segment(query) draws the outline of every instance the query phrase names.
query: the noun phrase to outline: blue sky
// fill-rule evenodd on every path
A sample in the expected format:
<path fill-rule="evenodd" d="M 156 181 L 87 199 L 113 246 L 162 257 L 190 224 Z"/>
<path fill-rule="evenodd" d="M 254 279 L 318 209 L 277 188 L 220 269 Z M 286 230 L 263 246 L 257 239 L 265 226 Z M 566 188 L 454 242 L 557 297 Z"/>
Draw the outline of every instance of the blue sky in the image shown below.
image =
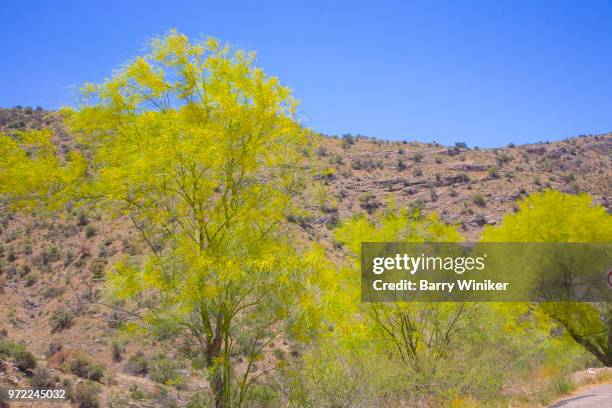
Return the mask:
<path fill-rule="evenodd" d="M 369 1 L 183 1 L 1 1 L 0 50 L 0 106 L 29 105 L 52 109 L 75 102 L 75 89 L 85 81 L 100 81 L 123 63 L 142 52 L 146 40 L 174 28 L 190 36 L 212 35 L 243 48 L 257 51 L 257 64 L 294 90 L 307 125 L 326 134 L 360 133 L 385 139 L 435 141 L 448 145 L 461 140 L 473 146 L 491 146 L 559 139 L 583 133 L 602 133 L 612 130 L 612 0 L 588 1 Z"/>

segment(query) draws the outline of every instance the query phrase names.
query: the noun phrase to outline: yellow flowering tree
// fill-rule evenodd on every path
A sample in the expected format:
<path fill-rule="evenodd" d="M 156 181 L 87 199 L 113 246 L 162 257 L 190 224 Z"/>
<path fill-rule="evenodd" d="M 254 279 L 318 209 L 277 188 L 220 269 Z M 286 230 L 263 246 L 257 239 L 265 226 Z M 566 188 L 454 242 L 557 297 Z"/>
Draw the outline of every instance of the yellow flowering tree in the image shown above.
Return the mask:
<path fill-rule="evenodd" d="M 13 204 L 60 203 L 73 199 L 96 203 L 117 217 L 128 217 L 149 249 L 144 259 L 127 259 L 116 265 L 107 282 L 115 298 L 138 308 L 138 327 L 159 337 L 191 337 L 205 366 L 216 407 L 240 407 L 248 399 L 251 386 L 273 366 L 255 371 L 255 362 L 261 360 L 268 344 L 291 329 L 296 337 L 308 335 L 322 319 L 316 314 L 325 300 L 314 295 L 326 264 L 322 250 L 295 247 L 292 229 L 284 222 L 298 184 L 298 176 L 310 137 L 296 118 L 296 103 L 288 89 L 253 65 L 254 55 L 221 44 L 213 39 L 195 42 L 174 31 L 152 42 L 150 52 L 131 61 L 103 83 L 86 85 L 83 90 L 84 99 L 78 109 L 63 112 L 80 148 L 66 156 L 57 154 L 48 132 L 1 136 L 0 143 L 0 198 Z"/>
<path fill-rule="evenodd" d="M 544 192 L 532 194 L 518 204 L 519 211 L 505 217 L 499 227 L 489 227 L 483 234 L 483 242 L 581 242 L 608 243 L 612 241 L 612 217 L 602 206 L 594 205 L 591 197 L 587 194 L 574 195 L 566 194 L 553 190 L 548 190 Z M 612 305 L 607 303 L 553 302 L 540 303 L 538 310 L 563 326 L 571 338 L 591 353 L 604 365 L 612 367 Z"/>
<path fill-rule="evenodd" d="M 374 336 L 379 339 L 388 347 L 396 352 L 402 362 L 415 371 L 427 376 L 443 358 L 456 333 L 460 331 L 465 321 L 470 315 L 472 306 L 467 303 L 418 302 L 410 303 L 373 302 L 364 306 L 363 312 L 367 317 Z M 362 215 L 355 217 L 337 230 L 336 237 L 353 254 L 356 268 L 359 260 L 362 242 L 460 242 L 461 236 L 453 226 L 449 226 L 440 221 L 436 213 L 424 217 L 418 212 L 412 213 L 392 208 L 385 213 L 380 213 L 371 220 Z"/>

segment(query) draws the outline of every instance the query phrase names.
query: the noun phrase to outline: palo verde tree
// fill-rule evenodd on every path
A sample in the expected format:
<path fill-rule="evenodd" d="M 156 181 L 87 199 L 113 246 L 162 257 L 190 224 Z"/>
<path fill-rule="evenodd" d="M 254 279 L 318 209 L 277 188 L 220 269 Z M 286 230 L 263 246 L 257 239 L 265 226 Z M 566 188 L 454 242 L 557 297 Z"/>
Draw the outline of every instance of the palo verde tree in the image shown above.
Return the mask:
<path fill-rule="evenodd" d="M 381 303 L 371 302 L 363 311 L 368 318 L 374 331 L 373 335 L 393 350 L 404 364 L 422 377 L 424 381 L 431 377 L 439 364 L 443 359 L 456 336 L 462 329 L 474 310 L 472 305 L 464 302 L 452 303 L 433 302 L 407 303 Z M 355 265 L 357 267 L 361 249 L 361 242 L 460 242 L 461 237 L 455 228 L 440 221 L 436 214 L 424 216 L 418 211 L 411 213 L 404 210 L 398 210 L 392 207 L 386 211 L 377 213 L 371 220 L 362 215 L 355 217 L 340 227 L 336 233 L 336 239 L 345 244 L 347 248 L 354 256 Z"/>
<path fill-rule="evenodd" d="M 519 211 L 504 218 L 500 226 L 496 228 L 491 227 L 486 230 L 483 236 L 483 242 L 561 242 L 608 243 L 612 241 L 612 218 L 603 207 L 593 204 L 592 199 L 588 194 L 571 195 L 552 190 L 548 190 L 544 192 L 532 194 L 519 203 Z M 612 366 L 612 306 L 608 303 L 542 302 L 538 309 L 563 326 L 571 338 L 591 353 L 605 366 Z"/>
<path fill-rule="evenodd" d="M 273 366 L 254 367 L 268 344 L 291 329 L 296 337 L 316 328 L 318 306 L 325 302 L 315 298 L 315 288 L 323 258 L 321 251 L 294 248 L 291 229 L 284 223 L 297 187 L 304 149 L 308 147 L 309 135 L 296 118 L 296 103 L 288 89 L 253 65 L 254 54 L 236 50 L 213 39 L 191 43 L 186 36 L 173 31 L 166 36 L 152 41 L 150 52 L 133 60 L 101 84 L 84 86 L 82 106 L 62 112 L 80 147 L 66 156 L 57 154 L 49 133 L 39 132 L 0 137 L 0 193 L 4 200 L 27 205 L 42 201 L 56 205 L 71 200 L 93 202 L 114 216 L 128 218 L 148 247 L 146 257 L 121 261 L 110 274 L 108 282 L 114 298 L 139 311 L 135 327 L 161 338 L 189 337 L 195 345 L 196 357 L 204 363 L 216 407 L 239 407 L 248 399 L 251 386 Z"/>

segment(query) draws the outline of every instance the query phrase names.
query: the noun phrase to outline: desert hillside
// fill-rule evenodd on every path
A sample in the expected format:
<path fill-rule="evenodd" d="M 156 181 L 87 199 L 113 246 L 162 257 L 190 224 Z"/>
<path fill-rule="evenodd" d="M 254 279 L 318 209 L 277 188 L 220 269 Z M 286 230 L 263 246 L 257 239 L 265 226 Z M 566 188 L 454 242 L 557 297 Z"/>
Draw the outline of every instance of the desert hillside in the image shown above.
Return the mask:
<path fill-rule="evenodd" d="M 86 378 L 99 382 L 102 406 L 161 407 L 185 406 L 194 393 L 207 385 L 198 367 L 179 357 L 189 351 L 190 344 L 181 341 L 171 346 L 144 337 L 120 335 L 115 328 L 133 318 L 118 307 L 110 308 L 102 288 L 105 269 L 126 254 L 139 254 L 145 250 L 127 220 L 107 220 L 99 207 L 67 209 L 58 218 L 40 211 L 30 216 L 17 215 L 4 208 L 0 208 L 0 387 L 28 387 L 32 380 L 39 384 L 63 384 L 73 389 Z M 559 141 L 488 149 L 466 146 L 460 141 L 451 147 L 410 141 L 387 141 L 347 135 L 341 137 L 317 136 L 317 143 L 308 154 L 311 177 L 299 198 L 303 210 L 288 218 L 300 227 L 304 236 L 321 243 L 342 258 L 342 251 L 334 242 L 333 229 L 357 213 L 372 214 L 391 205 L 438 214 L 445 223 L 456 225 L 467 240 L 476 240 L 487 225 L 494 225 L 515 208 L 517 200 L 533 192 L 550 188 L 573 194 L 587 192 L 610 212 L 612 208 L 612 134 L 579 136 Z M 75 144 L 57 113 L 28 108 L 0 109 L 0 129 L 7 132 L 47 128 L 53 132 L 55 142 L 63 152 Z M 265 358 L 256 369 L 263 372 L 277 360 L 298 360 L 301 352 L 290 340 L 270 344 Z M 37 360 L 37 368 L 31 370 L 26 357 L 22 367 L 8 357 L 21 344 Z"/>

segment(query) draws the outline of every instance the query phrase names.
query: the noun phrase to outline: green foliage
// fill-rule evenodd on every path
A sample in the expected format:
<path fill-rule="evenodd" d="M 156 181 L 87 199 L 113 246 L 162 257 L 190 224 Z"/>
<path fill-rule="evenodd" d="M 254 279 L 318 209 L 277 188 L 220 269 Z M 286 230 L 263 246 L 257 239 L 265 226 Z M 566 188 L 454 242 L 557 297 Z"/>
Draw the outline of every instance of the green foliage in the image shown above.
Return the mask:
<path fill-rule="evenodd" d="M 160 354 L 151 359 L 148 364 L 149 368 L 149 375 L 151 379 L 162 384 L 179 388 L 184 384 L 184 380 L 179 371 L 182 367 L 181 363 L 177 360 Z"/>
<path fill-rule="evenodd" d="M 63 331 L 71 326 L 74 319 L 74 314 L 70 311 L 60 308 L 54 311 L 50 318 L 53 332 Z"/>
<path fill-rule="evenodd" d="M 491 178 L 499 178 L 499 169 L 495 166 L 493 166 L 488 168 L 488 173 Z"/>
<path fill-rule="evenodd" d="M 80 150 L 58 152 L 47 130 L 0 134 L 0 201 L 13 209 L 30 210 L 40 205 L 52 211 L 80 201 L 104 210 L 107 216 L 129 218 L 146 248 L 145 253 L 125 258 L 107 268 L 105 258 L 90 262 L 92 277 L 100 281 L 108 268 L 107 290 L 111 299 L 140 317 L 123 328 L 133 335 L 146 335 L 161 343 L 187 337 L 193 344 L 189 356 L 208 379 L 210 393 L 197 393 L 186 406 L 278 406 L 283 400 L 294 406 L 450 406 L 465 397 L 490 402 L 511 379 L 524 378 L 543 365 L 553 371 L 551 386 L 561 393 L 572 389 L 567 374 L 581 355 L 579 349 L 547 333 L 553 325 L 562 325 L 569 336 L 607 365 L 612 365 L 612 338 L 606 337 L 612 326 L 612 307 L 600 304 L 550 304 L 372 303 L 360 303 L 358 262 L 361 242 L 459 242 L 462 238 L 455 227 L 443 223 L 436 214 L 423 215 L 424 203 L 419 199 L 402 211 L 391 203 L 385 207 L 372 192 L 361 196 L 358 204 L 369 213 L 348 219 L 334 232 L 337 243 L 344 245 L 348 259 L 337 270 L 320 247 L 298 242 L 295 224 L 308 226 L 313 216 L 295 205 L 297 192 L 304 188 L 302 173 L 312 142 L 311 134 L 299 124 L 291 91 L 253 65 L 255 56 L 212 39 L 195 42 L 175 32 L 154 40 L 147 54 L 136 58 L 103 83 L 84 86 L 82 105 L 62 112 Z M 610 216 L 586 195 L 574 196 L 548 191 L 525 198 L 517 213 L 506 217 L 500 227 L 486 229 L 483 240 L 493 242 L 609 242 L 612 238 Z M 78 384 L 72 397 L 79 408 L 98 407 L 99 382 L 104 375 L 104 368 L 82 353 L 74 353 L 63 368 L 88 381 Z M 149 358 L 141 351 L 127 359 L 125 371 L 134 375 L 148 375 L 156 382 L 181 388 L 183 363 L 162 354 Z M 21 345 L 0 337 L 0 357 L 13 360 L 22 371 L 34 368 L 37 360 Z M 59 308 L 49 317 L 54 333 L 70 327 L 74 315 Z M 321 189 L 315 195 L 319 210 L 336 215 L 338 205 Z M 35 266 L 46 266 L 60 259 L 59 249 L 50 247 L 33 260 Z M 74 211 L 87 240 L 99 233 L 82 210 Z M 356 170 L 383 169 L 383 160 L 356 158 L 350 164 Z M 37 369 L 32 378 L 33 387 L 52 383 L 45 369 Z M 502 154 L 488 173 L 493 179 L 512 157 Z M 278 377 L 260 369 L 262 359 L 282 371 Z M 470 184 L 469 174 L 459 172 L 450 182 Z M 272 342 L 290 340 L 291 357 Z M 121 361 L 123 346 L 112 343 L 113 360 Z M 317 173 L 326 181 L 337 177 L 334 168 Z M 345 134 L 342 145 L 347 149 L 356 144 L 357 138 Z M 36 276 L 23 268 L 26 285 L 35 284 Z M 6 248 L 9 263 L 18 259 L 12 244 Z M 129 390 L 135 400 L 146 396 L 136 385 Z M 472 203 L 485 208 L 485 198 L 476 193 Z M 480 226 L 488 222 L 481 213 L 474 216 Z M 416 163 L 423 161 L 418 151 L 410 157 Z M 408 168 L 402 159 L 397 161 L 399 171 Z M 432 188 L 429 197 L 436 202 L 439 194 Z M 317 156 L 328 156 L 326 148 L 317 149 Z M 454 155 L 467 145 L 458 142 Z M 422 170 L 413 167 L 413 175 L 422 176 Z"/>
<path fill-rule="evenodd" d="M 399 303 L 395 304 L 373 303 L 358 310 L 366 320 L 358 319 L 352 323 L 354 327 L 346 329 L 353 333 L 350 336 L 368 344 L 377 344 L 376 348 L 369 348 L 367 352 L 379 356 L 386 353 L 392 355 L 393 365 L 385 360 L 385 368 L 402 366 L 407 372 L 418 377 L 421 383 L 433 383 L 435 374 L 446 361 L 446 357 L 458 336 L 471 323 L 474 306 L 463 303 Z M 362 242 L 458 242 L 462 238 L 454 227 L 441 223 L 435 213 L 423 218 L 418 210 L 411 213 L 391 207 L 384 213 L 379 213 L 370 220 L 363 216 L 355 217 L 336 231 L 336 239 L 344 244 L 353 255 L 355 269 L 357 266 Z M 337 384 L 346 391 L 329 389 L 328 394 L 334 394 L 344 402 L 339 404 L 351 404 L 346 393 L 366 379 L 357 371 L 345 377 L 347 381 L 357 381 L 352 386 Z M 346 367 L 326 365 L 330 369 L 344 371 L 355 364 L 347 362 Z M 324 362 L 317 360 L 317 364 L 326 366 Z M 404 373 L 404 381 L 409 381 Z M 354 298 L 355 305 L 359 302 Z"/>
<path fill-rule="evenodd" d="M 392 205 L 386 212 L 377 214 L 373 220 L 368 220 L 364 215 L 355 216 L 336 231 L 336 239 L 345 244 L 353 254 L 359 254 L 361 242 L 458 242 L 461 238 L 455 227 L 447 225 L 441 222 L 436 214 L 422 216 L 418 210 L 411 213 L 405 210 L 396 210 Z"/>
<path fill-rule="evenodd" d="M 57 155 L 57 150 L 51 140 L 51 131 L 40 131 L 18 132 L 12 136 L 0 133 L 0 196 L 9 195 L 9 202 L 14 207 L 31 208 L 41 201 L 45 201 L 57 209 L 66 200 L 59 197 L 64 194 L 68 193 L 84 172 L 86 167 L 85 159 L 79 154 L 75 152 L 68 155 L 65 162 L 61 163 Z M 64 196 L 69 197 L 70 193 Z M 57 200 L 48 200 L 52 198 Z"/>
<path fill-rule="evenodd" d="M 111 344 L 111 350 L 112 358 L 114 362 L 119 362 L 123 359 L 122 355 L 125 350 L 123 344 L 116 340 L 114 340 Z"/>
<path fill-rule="evenodd" d="M 92 278 L 95 280 L 102 280 L 104 276 L 104 272 L 106 267 L 106 262 L 105 260 L 100 258 L 101 259 L 96 259 L 91 262 L 89 267 L 92 274 Z"/>
<path fill-rule="evenodd" d="M 213 39 L 191 42 L 186 36 L 173 32 L 152 41 L 149 53 L 136 58 L 102 84 L 87 84 L 83 89 L 82 105 L 76 110 L 63 110 L 64 119 L 76 136 L 81 150 L 59 156 L 48 132 L 31 132 L 0 136 L 0 198 L 18 208 L 31 208 L 41 203 L 52 209 L 61 208 L 69 200 L 89 201 L 113 216 L 129 218 L 149 249 L 144 260 L 126 259 L 114 266 L 107 285 L 113 297 L 142 312 L 141 319 L 127 329 L 150 333 L 159 340 L 185 335 L 195 336 L 201 345 L 200 353 L 218 405 L 242 406 L 250 386 L 251 364 L 260 357 L 261 347 L 279 335 L 279 329 L 304 340 L 322 326 L 319 277 L 329 265 L 319 249 L 296 249 L 285 219 L 294 207 L 293 197 L 300 187 L 298 175 L 312 136 L 296 119 L 296 103 L 289 90 L 254 65 L 254 54 L 234 49 Z M 233 353 L 243 352 L 248 367 L 246 375 L 235 376 Z M 91 239 L 97 231 L 88 224 L 84 235 Z M 251 345 L 235 351 L 236 344 Z M 78 224 L 89 222 L 81 216 Z"/>
<path fill-rule="evenodd" d="M 488 242 L 610 242 L 612 238 L 612 218 L 603 207 L 594 205 L 590 196 L 586 194 L 576 195 L 565 194 L 554 190 L 546 190 L 545 192 L 532 194 L 518 203 L 518 212 L 505 216 L 500 226 L 496 228 L 490 227 L 483 233 L 483 241 Z"/>
<path fill-rule="evenodd" d="M 593 205 L 591 197 L 585 194 L 579 195 L 571 195 L 551 190 L 540 193 L 532 194 L 518 204 L 519 211 L 514 214 L 506 216 L 498 228 L 489 227 L 484 233 L 483 240 L 489 242 L 612 242 L 612 218 L 603 207 Z M 540 304 L 539 310 L 564 327 L 568 335 L 592 354 L 606 366 L 612 366 L 612 337 L 607 335 L 612 329 L 612 305 L 605 303 L 581 303 L 545 302 Z"/>
<path fill-rule="evenodd" d="M 24 285 L 27 287 L 33 286 L 38 280 L 38 275 L 35 273 L 28 273 L 28 274 L 24 276 Z"/>
<path fill-rule="evenodd" d="M 85 228 L 85 235 L 87 239 L 89 239 L 93 237 L 97 234 L 97 229 L 91 225 L 87 225 Z"/>
<path fill-rule="evenodd" d="M 479 194 L 475 194 L 472 199 L 473 203 L 480 207 L 486 207 L 486 201 L 483 195 Z"/>
<path fill-rule="evenodd" d="M 78 384 L 75 388 L 74 394 L 72 398 L 77 406 L 80 408 L 97 408 L 100 406 L 98 396 L 101 390 L 99 385 L 95 383 L 91 382 L 84 382 Z"/>
<path fill-rule="evenodd" d="M 26 347 L 22 344 L 13 342 L 0 336 L 0 359 L 12 359 L 16 366 L 21 370 L 30 370 L 36 368 L 36 359 L 33 354 L 26 350 Z"/>
<path fill-rule="evenodd" d="M 83 352 L 75 352 L 71 357 L 68 363 L 68 368 L 70 372 L 82 378 L 94 381 L 100 381 L 104 374 L 104 368 L 93 360 L 89 355 Z"/>
<path fill-rule="evenodd" d="M 52 376 L 50 371 L 46 368 L 42 367 L 38 367 L 34 369 L 34 370 L 30 379 L 30 383 L 34 389 L 50 389 L 55 387 L 55 381 Z"/>
<path fill-rule="evenodd" d="M 16 366 L 21 370 L 28 370 L 36 368 L 36 360 L 35 356 L 31 353 L 25 350 L 16 350 L 13 355 L 13 359 Z"/>
<path fill-rule="evenodd" d="M 148 372 L 148 362 L 145 355 L 143 351 L 139 351 L 129 358 L 125 366 L 125 371 L 133 375 L 146 375 Z"/>

